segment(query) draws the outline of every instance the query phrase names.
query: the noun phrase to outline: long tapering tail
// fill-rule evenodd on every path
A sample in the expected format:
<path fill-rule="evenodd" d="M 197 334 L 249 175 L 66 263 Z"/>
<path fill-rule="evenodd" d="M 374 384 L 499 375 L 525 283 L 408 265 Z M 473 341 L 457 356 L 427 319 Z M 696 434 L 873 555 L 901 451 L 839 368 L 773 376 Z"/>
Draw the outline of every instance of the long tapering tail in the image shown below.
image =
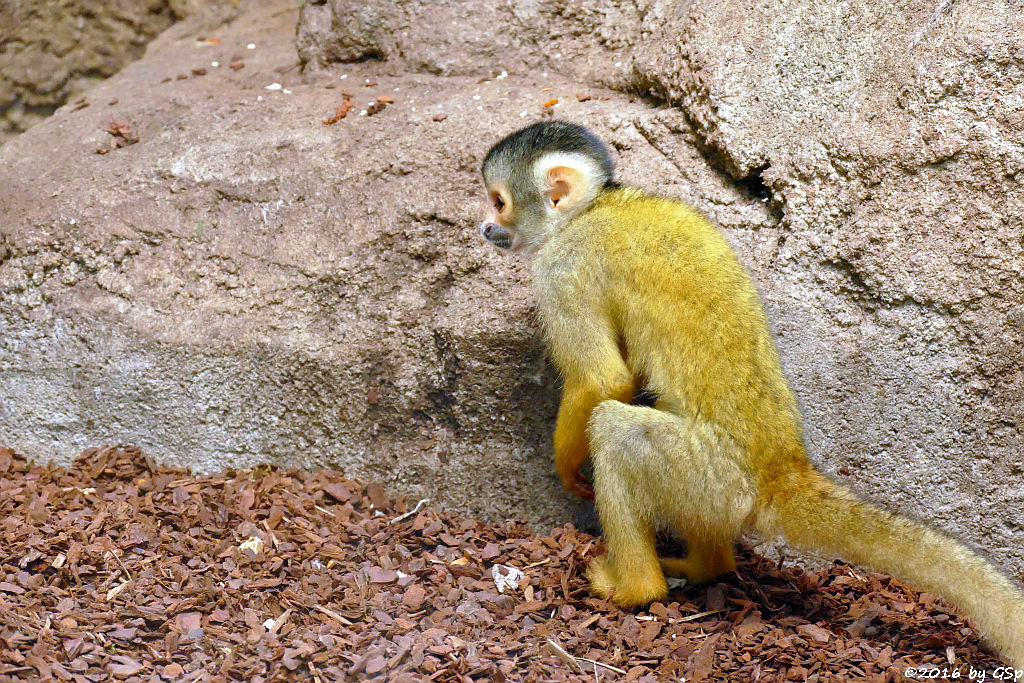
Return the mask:
<path fill-rule="evenodd" d="M 799 474 L 790 484 L 779 492 L 766 511 L 766 530 L 780 531 L 795 546 L 808 550 L 833 554 L 846 560 L 907 581 L 943 597 L 973 622 L 981 634 L 1017 669 L 1024 669 L 1024 592 L 1010 579 L 986 560 L 960 543 L 909 519 L 888 513 L 859 499 L 851 492 L 812 469 Z"/>

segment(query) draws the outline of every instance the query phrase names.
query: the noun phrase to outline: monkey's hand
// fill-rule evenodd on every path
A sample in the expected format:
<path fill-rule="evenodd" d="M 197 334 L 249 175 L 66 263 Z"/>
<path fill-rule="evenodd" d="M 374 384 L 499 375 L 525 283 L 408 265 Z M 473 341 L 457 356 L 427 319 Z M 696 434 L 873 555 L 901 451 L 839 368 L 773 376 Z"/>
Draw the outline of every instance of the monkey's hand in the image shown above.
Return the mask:
<path fill-rule="evenodd" d="M 578 468 L 574 471 L 568 472 L 559 472 L 561 479 L 562 486 L 566 491 L 584 499 L 594 500 L 594 490 L 592 485 L 584 474 Z"/>

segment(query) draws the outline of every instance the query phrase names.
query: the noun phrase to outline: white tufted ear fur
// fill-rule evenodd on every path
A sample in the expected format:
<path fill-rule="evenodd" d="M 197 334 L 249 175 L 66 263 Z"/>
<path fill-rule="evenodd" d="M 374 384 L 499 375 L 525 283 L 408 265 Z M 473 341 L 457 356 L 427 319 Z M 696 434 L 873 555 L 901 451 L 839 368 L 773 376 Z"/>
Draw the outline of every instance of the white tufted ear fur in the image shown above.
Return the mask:
<path fill-rule="evenodd" d="M 607 180 L 606 176 L 599 164 L 586 155 L 562 152 L 553 152 L 543 156 L 534 164 L 534 178 L 536 185 L 545 194 L 547 211 L 565 215 L 573 214 L 585 207 L 594 199 Z"/>

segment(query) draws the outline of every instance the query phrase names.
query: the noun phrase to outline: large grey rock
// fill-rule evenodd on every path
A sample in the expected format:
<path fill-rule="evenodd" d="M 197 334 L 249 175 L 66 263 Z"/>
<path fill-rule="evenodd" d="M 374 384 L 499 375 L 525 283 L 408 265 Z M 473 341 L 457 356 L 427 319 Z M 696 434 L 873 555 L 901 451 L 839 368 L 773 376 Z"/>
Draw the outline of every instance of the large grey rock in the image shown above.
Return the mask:
<path fill-rule="evenodd" d="M 301 77 L 293 42 L 296 11 L 289 1 L 246 6 L 240 19 L 217 27 L 187 19 L 153 42 L 146 57 L 95 89 L 90 98 L 118 105 L 63 110 L 0 149 L 0 327 L 0 425 L 5 443 L 36 458 L 66 460 L 86 445 L 114 441 L 138 444 L 157 457 L 205 470 L 269 462 L 310 467 L 331 466 L 492 518 L 519 516 L 547 523 L 565 519 L 573 503 L 561 495 L 550 465 L 549 447 L 558 384 L 546 361 L 520 267 L 477 237 L 479 160 L 496 133 L 543 113 L 549 94 L 525 79 L 442 78 L 426 75 L 382 76 L 373 62 L 348 70 L 348 80 Z M 650 116 L 646 105 L 596 90 L 594 101 L 570 105 L 568 114 L 622 127 L 622 139 L 636 140 L 627 121 Z M 343 98 L 337 84 L 350 88 L 361 109 L 383 93 L 397 100 L 382 112 L 323 125 Z M 111 116 L 132 126 L 141 142 L 100 155 L 111 137 L 102 130 Z M 645 147 L 640 158 L 665 170 L 662 156 Z M 576 93 L 583 85 L 551 79 L 560 92 Z M 220 44 L 198 44 L 198 30 Z M 245 59 L 240 70 L 226 68 L 237 56 Z"/>
<path fill-rule="evenodd" d="M 105 111 L 64 111 L 0 149 L 0 270 L 0 423 L 8 444 L 37 457 L 70 457 L 79 446 L 118 439 L 203 469 L 265 460 L 308 466 L 331 464 L 487 517 L 522 516 L 541 523 L 565 519 L 571 508 L 551 474 L 549 443 L 558 383 L 544 359 L 521 263 L 493 251 L 476 238 L 480 156 L 498 136 L 548 113 L 541 103 L 558 97 L 555 114 L 588 124 L 613 144 L 623 179 L 689 200 L 722 226 L 762 290 L 789 374 L 805 408 L 811 453 L 823 468 L 890 507 L 921 516 L 982 545 L 1008 565 L 1024 570 L 1020 437 L 1024 308 L 1022 288 L 1022 26 L 1008 4 L 844 5 L 835 3 L 635 2 L 543 0 L 516 3 L 335 1 L 304 6 L 293 46 L 296 11 L 285 2 L 243 6 L 240 18 L 216 29 L 221 45 L 199 49 L 196 23 L 183 22 L 153 43 L 144 59 L 97 88 L 95 98 L 118 98 L 115 114 L 134 125 L 142 142 L 99 156 Z M 350 90 L 358 109 L 333 126 L 321 124 L 341 101 L 340 89 Z M 373 117 L 356 114 L 384 92 L 397 101 Z M 236 72 L 208 65 L 239 54 L 247 66 Z M 208 75 L 163 82 L 205 64 Z"/>

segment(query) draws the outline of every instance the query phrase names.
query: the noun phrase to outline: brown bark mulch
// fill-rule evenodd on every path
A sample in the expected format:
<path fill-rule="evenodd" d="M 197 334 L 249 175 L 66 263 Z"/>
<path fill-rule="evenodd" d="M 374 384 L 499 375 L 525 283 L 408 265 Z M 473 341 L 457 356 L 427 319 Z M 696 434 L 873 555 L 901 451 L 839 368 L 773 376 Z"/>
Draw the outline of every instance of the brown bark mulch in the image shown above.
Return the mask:
<path fill-rule="evenodd" d="M 568 526 L 538 536 L 516 521 L 490 525 L 387 496 L 379 485 L 358 483 L 335 472 L 282 471 L 270 466 L 205 476 L 154 464 L 136 448 L 87 449 L 69 468 L 32 464 L 10 450 L 0 449 L 0 680 L 122 681 L 356 681 L 782 681 L 903 680 L 907 667 L 964 668 L 995 670 L 999 661 L 943 602 L 891 579 L 840 564 L 815 573 L 778 565 L 742 548 L 737 573 L 719 584 L 676 588 L 667 600 L 643 610 L 623 610 L 589 595 L 583 574 L 588 559 L 601 550 L 599 540 Z M 499 593 L 492 570 L 495 565 L 514 567 L 525 573 L 520 585 Z"/>

